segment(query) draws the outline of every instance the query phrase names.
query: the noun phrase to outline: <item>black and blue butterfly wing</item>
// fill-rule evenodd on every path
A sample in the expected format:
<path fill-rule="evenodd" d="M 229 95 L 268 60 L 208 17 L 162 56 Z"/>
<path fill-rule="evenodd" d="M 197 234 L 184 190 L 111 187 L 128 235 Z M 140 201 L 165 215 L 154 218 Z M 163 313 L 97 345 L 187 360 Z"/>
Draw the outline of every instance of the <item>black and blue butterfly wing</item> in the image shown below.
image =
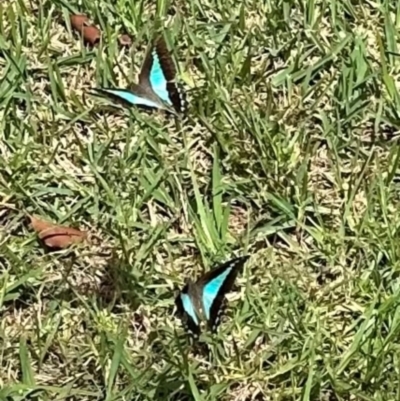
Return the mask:
<path fill-rule="evenodd" d="M 178 312 L 178 313 L 185 323 L 188 329 L 196 336 L 200 335 L 200 320 L 197 312 L 197 308 L 195 302 L 195 294 L 191 294 L 189 290 L 189 285 L 186 285 L 178 295 L 176 298 L 175 302 Z"/>
<path fill-rule="evenodd" d="M 233 259 L 225 263 L 205 274 L 196 282 L 187 284 L 179 294 L 176 299 L 176 304 L 179 314 L 183 319 L 191 332 L 196 335 L 200 335 L 200 321 L 202 316 L 207 321 L 209 329 L 215 330 L 219 322 L 219 318 L 222 311 L 225 300 L 225 294 L 230 291 L 239 272 L 249 257 L 245 256 Z"/>
<path fill-rule="evenodd" d="M 148 93 L 144 90 L 140 86 L 133 84 L 130 89 L 114 88 L 97 88 L 92 90 L 100 95 L 110 98 L 117 103 L 127 106 L 131 106 L 138 105 L 148 109 L 159 108 L 160 106 L 158 99 L 151 93 Z"/>
<path fill-rule="evenodd" d="M 130 106 L 136 105 L 151 109 L 156 108 L 163 109 L 178 113 L 182 111 L 183 99 L 175 82 L 176 69 L 163 38 L 160 36 L 148 50 L 139 75 L 139 84 L 131 84 L 129 89 L 113 88 L 108 88 L 94 89 L 99 94 L 108 97 L 119 103 Z"/>
<path fill-rule="evenodd" d="M 167 105 L 174 108 L 178 113 L 182 111 L 183 102 L 183 98 L 175 82 L 176 74 L 176 69 L 164 39 L 161 35 L 160 37 L 155 40 L 154 44 L 147 53 L 139 77 L 139 85 L 142 87 L 149 88 Z"/>
<path fill-rule="evenodd" d="M 243 256 L 226 262 L 215 269 L 207 273 L 199 280 L 198 285 L 202 285 L 202 304 L 203 312 L 208 322 L 208 326 L 211 330 L 215 330 L 219 322 L 220 315 L 224 306 L 225 294 L 230 291 L 240 270 L 241 270 L 245 262 L 248 260 L 249 256 Z"/>
<path fill-rule="evenodd" d="M 159 60 L 160 65 L 165 77 L 166 81 L 166 87 L 170 101 L 177 112 L 180 113 L 184 112 L 184 105 L 185 101 L 184 94 L 177 85 L 176 80 L 176 68 L 174 63 L 169 52 L 164 39 L 161 36 L 156 43 L 156 49 Z"/>

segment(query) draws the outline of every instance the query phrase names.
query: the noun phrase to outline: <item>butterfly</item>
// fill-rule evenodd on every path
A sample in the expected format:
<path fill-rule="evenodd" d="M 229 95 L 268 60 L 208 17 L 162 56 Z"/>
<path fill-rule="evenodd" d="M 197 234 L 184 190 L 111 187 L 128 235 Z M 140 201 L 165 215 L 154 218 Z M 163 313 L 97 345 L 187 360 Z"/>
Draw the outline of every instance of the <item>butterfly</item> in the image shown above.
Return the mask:
<path fill-rule="evenodd" d="M 177 114 L 183 112 L 184 100 L 181 92 L 174 81 L 176 73 L 176 69 L 164 39 L 161 35 L 154 42 L 152 46 L 148 50 L 139 75 L 139 82 L 136 84 L 131 84 L 129 89 L 113 88 L 97 88 L 93 90 L 101 95 L 107 96 L 115 100 L 131 106 L 136 105 L 148 108 L 156 108 L 166 110 L 172 113 Z"/>
<path fill-rule="evenodd" d="M 196 336 L 200 335 L 200 330 L 201 321 L 206 321 L 209 329 L 213 332 L 217 327 L 225 298 L 225 294 L 230 291 L 239 272 L 250 256 L 243 256 L 228 261 L 208 272 L 201 277 L 195 282 L 189 280 L 185 286 L 176 298 L 175 302 L 178 313 L 186 324 L 189 330 Z"/>

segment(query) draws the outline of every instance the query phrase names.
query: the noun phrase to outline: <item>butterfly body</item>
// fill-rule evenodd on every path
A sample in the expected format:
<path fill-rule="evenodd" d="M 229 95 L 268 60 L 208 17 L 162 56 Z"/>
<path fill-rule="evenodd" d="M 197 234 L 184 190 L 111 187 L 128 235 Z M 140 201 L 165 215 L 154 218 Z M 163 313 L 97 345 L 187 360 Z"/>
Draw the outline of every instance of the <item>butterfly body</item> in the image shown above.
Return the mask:
<path fill-rule="evenodd" d="M 209 329 L 213 331 L 217 327 L 222 309 L 224 305 L 225 295 L 232 287 L 239 271 L 247 260 L 248 256 L 233 259 L 225 263 L 205 274 L 196 282 L 188 281 L 176 299 L 176 305 L 179 313 L 184 319 L 190 331 L 196 335 L 200 334 L 202 322 L 206 322 Z"/>
<path fill-rule="evenodd" d="M 97 93 L 110 97 L 114 100 L 132 106 L 136 105 L 148 108 L 156 108 L 166 110 L 172 113 L 177 114 L 183 111 L 183 98 L 175 82 L 176 69 L 169 53 L 164 39 L 161 37 L 156 40 L 154 45 L 148 51 L 139 75 L 139 82 L 136 84 L 131 84 L 128 89 L 114 88 L 107 88 L 95 89 Z"/>

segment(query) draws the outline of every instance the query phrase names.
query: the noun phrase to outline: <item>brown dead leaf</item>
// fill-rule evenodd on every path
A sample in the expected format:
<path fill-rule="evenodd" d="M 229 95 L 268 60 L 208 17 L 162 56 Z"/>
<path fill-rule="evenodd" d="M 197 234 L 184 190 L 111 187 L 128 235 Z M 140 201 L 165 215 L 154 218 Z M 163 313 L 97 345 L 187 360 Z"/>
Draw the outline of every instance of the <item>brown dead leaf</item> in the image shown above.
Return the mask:
<path fill-rule="evenodd" d="M 83 15 L 71 15 L 70 20 L 71 24 L 74 30 L 81 31 L 83 26 L 89 26 L 90 24 L 89 19 L 86 15 L 82 14 Z"/>
<path fill-rule="evenodd" d="M 95 26 L 91 24 L 87 16 L 82 14 L 83 15 L 71 15 L 70 20 L 71 24 L 74 30 L 80 33 L 84 40 L 84 42 L 89 44 L 93 46 L 97 44 L 100 40 L 101 36 L 101 31 Z"/>
<path fill-rule="evenodd" d="M 47 247 L 54 248 L 63 249 L 73 244 L 81 242 L 87 238 L 87 232 L 81 231 L 80 230 L 68 227 L 56 225 L 52 223 L 45 221 L 33 216 L 29 216 L 31 223 L 33 229 L 37 232 L 40 239 L 44 242 Z"/>

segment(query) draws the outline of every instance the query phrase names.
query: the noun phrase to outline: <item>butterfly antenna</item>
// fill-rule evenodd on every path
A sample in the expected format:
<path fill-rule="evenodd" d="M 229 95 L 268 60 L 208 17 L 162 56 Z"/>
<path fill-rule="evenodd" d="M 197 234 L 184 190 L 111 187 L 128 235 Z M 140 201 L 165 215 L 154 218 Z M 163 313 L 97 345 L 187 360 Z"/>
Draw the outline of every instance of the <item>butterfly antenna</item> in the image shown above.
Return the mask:
<path fill-rule="evenodd" d="M 235 354 L 236 358 L 237 364 L 240 368 L 242 368 L 242 364 L 240 358 L 240 353 L 239 348 L 236 342 L 234 337 L 232 337 L 232 341 Z"/>
<path fill-rule="evenodd" d="M 177 131 L 181 131 L 182 127 L 182 122 L 180 118 L 178 118 L 180 117 L 175 115 L 175 126 Z"/>
<path fill-rule="evenodd" d="M 117 60 L 116 65 L 119 71 L 126 81 L 129 88 L 129 86 L 130 80 L 126 74 L 121 66 L 121 65 Z"/>

